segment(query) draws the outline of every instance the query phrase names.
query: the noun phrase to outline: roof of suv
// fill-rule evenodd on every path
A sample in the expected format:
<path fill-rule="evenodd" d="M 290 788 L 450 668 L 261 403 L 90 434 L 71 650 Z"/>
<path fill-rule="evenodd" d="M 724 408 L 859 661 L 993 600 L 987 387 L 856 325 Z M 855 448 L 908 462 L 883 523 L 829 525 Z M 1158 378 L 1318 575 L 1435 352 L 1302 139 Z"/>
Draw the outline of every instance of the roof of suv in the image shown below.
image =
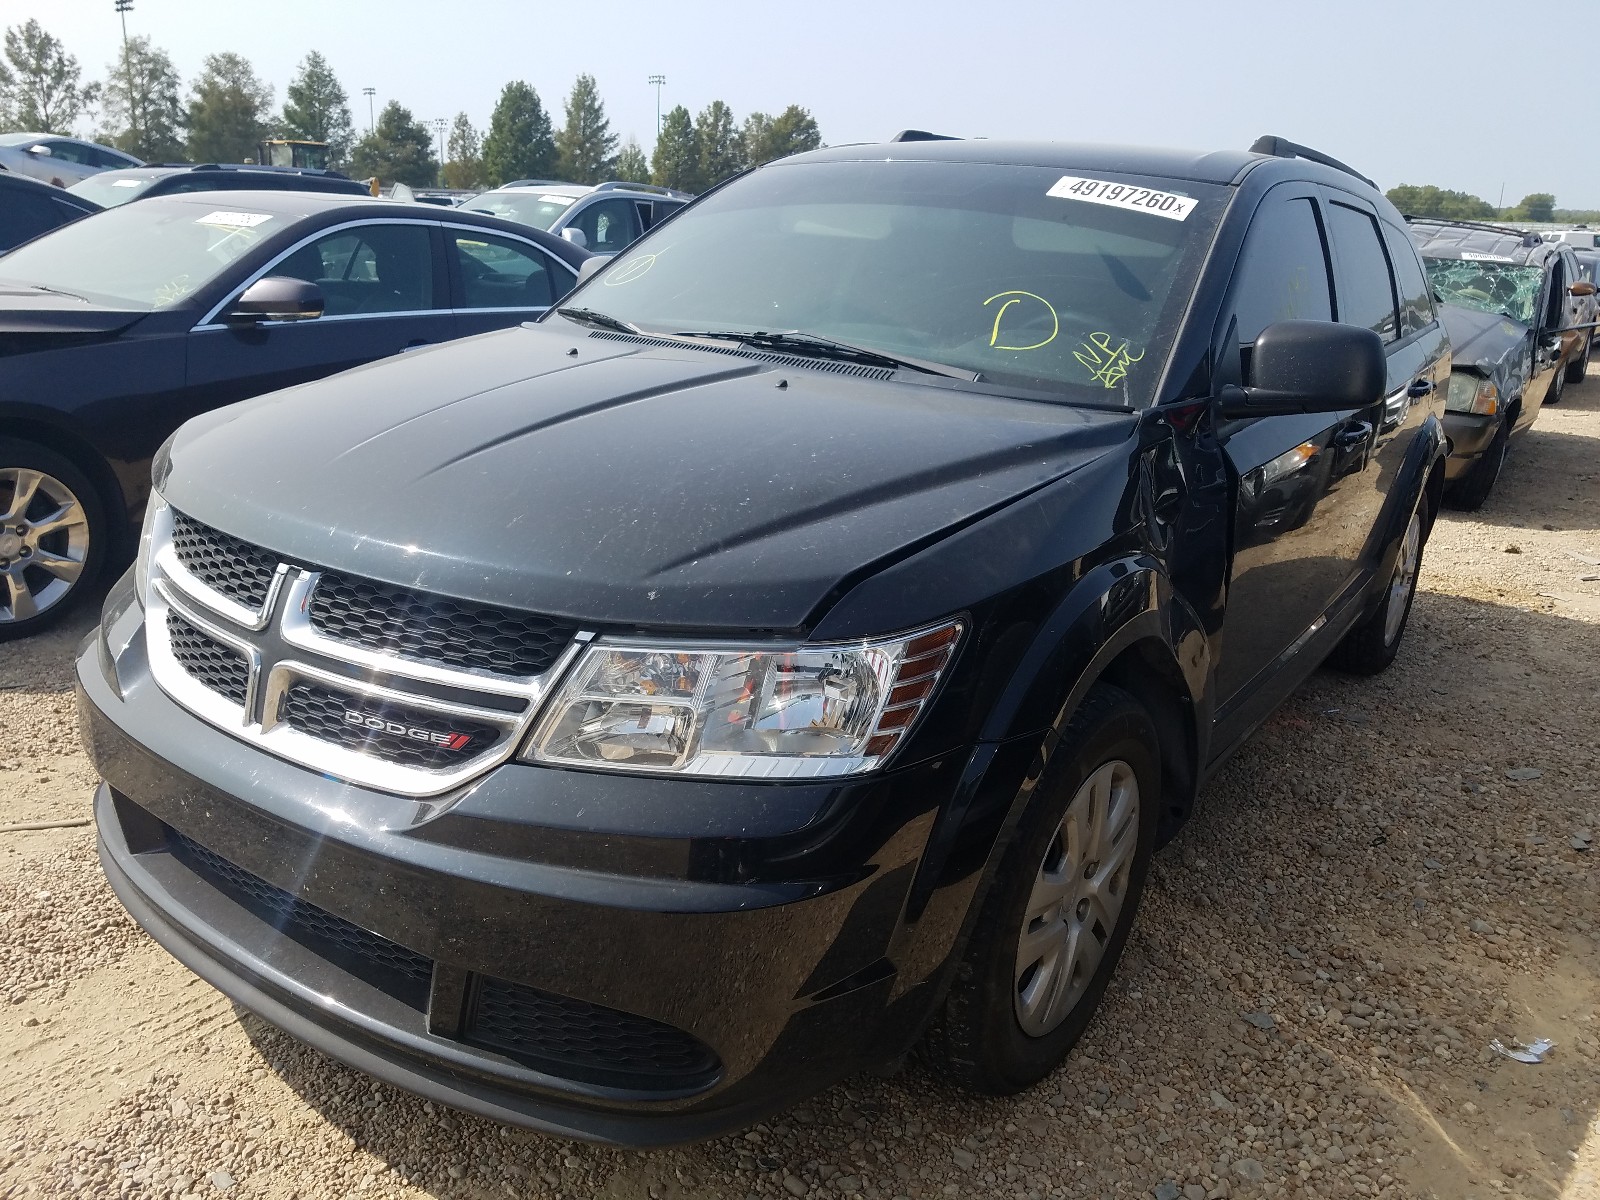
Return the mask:
<path fill-rule="evenodd" d="M 1168 177 L 1218 184 L 1232 184 L 1255 163 L 1270 161 L 1271 156 L 1242 151 L 1195 152 L 1187 150 L 1087 143 L 1000 141 L 981 139 L 945 139 L 850 145 L 820 149 L 780 160 L 777 166 L 804 162 L 859 161 L 888 157 L 892 159 L 1073 168 Z"/>
<path fill-rule="evenodd" d="M 1510 227 L 1435 218 L 1408 218 L 1408 223 L 1423 256 L 1438 259 L 1454 259 L 1487 256 L 1493 261 L 1542 267 L 1549 258 L 1560 253 L 1564 243 L 1544 242 L 1539 235 Z"/>

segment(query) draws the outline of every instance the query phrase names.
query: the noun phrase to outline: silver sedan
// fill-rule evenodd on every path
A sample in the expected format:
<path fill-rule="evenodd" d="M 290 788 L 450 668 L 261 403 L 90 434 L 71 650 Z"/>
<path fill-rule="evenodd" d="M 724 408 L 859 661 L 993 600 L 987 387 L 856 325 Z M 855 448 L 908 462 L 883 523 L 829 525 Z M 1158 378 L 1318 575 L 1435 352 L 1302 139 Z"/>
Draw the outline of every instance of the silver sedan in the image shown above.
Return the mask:
<path fill-rule="evenodd" d="M 42 133 L 12 133 L 0 135 L 0 169 L 11 171 L 63 187 L 70 186 L 102 170 L 141 166 L 141 161 L 120 151 L 88 141 Z"/>

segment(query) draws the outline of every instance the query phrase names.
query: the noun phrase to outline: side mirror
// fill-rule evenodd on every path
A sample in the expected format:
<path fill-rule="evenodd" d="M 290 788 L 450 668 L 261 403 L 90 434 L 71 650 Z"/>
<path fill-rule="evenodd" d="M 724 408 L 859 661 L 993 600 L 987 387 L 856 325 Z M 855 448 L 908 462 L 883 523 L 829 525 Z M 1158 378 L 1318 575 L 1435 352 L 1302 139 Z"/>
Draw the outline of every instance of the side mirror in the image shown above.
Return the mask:
<path fill-rule="evenodd" d="M 290 277 L 268 276 L 256 281 L 243 292 L 227 314 L 230 321 L 298 321 L 322 317 L 325 307 L 324 295 L 316 284 Z"/>
<path fill-rule="evenodd" d="M 28 147 L 28 152 L 32 154 L 44 157 L 53 157 L 53 152 L 49 147 L 42 144 L 37 144 L 32 146 Z"/>
<path fill-rule="evenodd" d="M 584 261 L 580 266 L 577 279 L 580 284 L 596 274 L 611 261 L 614 255 L 593 255 Z"/>
<path fill-rule="evenodd" d="M 562 237 L 582 249 L 587 249 L 588 243 L 586 234 L 580 229 L 576 227 L 567 227 L 560 232 Z"/>
<path fill-rule="evenodd" d="M 1383 344 L 1375 331 L 1341 323 L 1291 320 L 1270 325 L 1258 336 L 1251 352 L 1249 386 L 1226 385 L 1219 396 L 1221 415 L 1232 418 L 1282 414 L 1332 412 L 1369 407 L 1381 401 L 1387 384 L 1387 366 Z"/>
<path fill-rule="evenodd" d="M 1594 283 L 1583 280 L 1579 280 L 1571 285 L 1568 290 L 1571 295 L 1577 297 L 1595 296 L 1597 290 Z"/>

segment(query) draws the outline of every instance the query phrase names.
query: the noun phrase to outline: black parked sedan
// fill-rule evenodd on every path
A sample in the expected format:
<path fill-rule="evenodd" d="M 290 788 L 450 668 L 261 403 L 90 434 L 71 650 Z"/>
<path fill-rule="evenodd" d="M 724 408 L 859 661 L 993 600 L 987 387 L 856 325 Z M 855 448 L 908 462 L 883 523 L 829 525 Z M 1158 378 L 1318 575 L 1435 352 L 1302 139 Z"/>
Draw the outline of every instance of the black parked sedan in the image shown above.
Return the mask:
<path fill-rule="evenodd" d="M 50 184 L 9 172 L 0 172 L 0 253 L 9 250 L 21 243 L 100 210 L 101 206 L 90 200 L 70 194 Z"/>
<path fill-rule="evenodd" d="M 200 412 L 415 348 L 517 323 L 538 315 L 573 286 L 586 252 L 561 239 L 489 217 L 313 193 L 194 193 L 111 209 L 37 239 L 0 259 L 0 640 L 38 630 L 59 617 L 116 552 L 130 543 L 149 490 L 151 456 L 179 424 Z"/>
<path fill-rule="evenodd" d="M 766 165 L 703 198 L 633 244 L 541 322 L 426 351 L 192 420 L 158 458 L 145 547 L 77 661 L 105 872 L 132 915 L 175 956 L 248 1009 L 360 1068 L 447 1103 L 568 1135 L 635 1143 L 685 1140 L 736 1127 L 935 1032 L 934 1047 L 952 1073 L 979 1091 L 1014 1092 L 1048 1075 L 1086 1028 L 1127 940 L 1155 846 L 1183 823 L 1205 781 L 1320 661 L 1375 673 L 1397 655 L 1443 479 L 1442 393 L 1450 356 L 1415 250 L 1391 204 L 1361 177 L 1272 139 L 1263 154 L 952 141 L 833 148 Z"/>

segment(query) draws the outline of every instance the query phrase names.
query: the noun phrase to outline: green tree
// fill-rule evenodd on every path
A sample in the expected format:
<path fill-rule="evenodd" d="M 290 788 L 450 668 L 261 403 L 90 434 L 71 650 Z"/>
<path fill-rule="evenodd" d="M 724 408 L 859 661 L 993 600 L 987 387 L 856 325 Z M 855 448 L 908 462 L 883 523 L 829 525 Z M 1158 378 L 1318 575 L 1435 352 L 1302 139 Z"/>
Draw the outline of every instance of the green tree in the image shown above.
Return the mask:
<path fill-rule="evenodd" d="M 438 163 L 433 151 L 433 139 L 429 130 L 415 120 L 411 111 L 391 100 L 380 112 L 373 132 L 357 142 L 352 153 L 352 168 L 359 177 L 377 177 L 383 184 L 402 183 L 412 187 L 432 187 L 438 176 Z"/>
<path fill-rule="evenodd" d="M 1530 222 L 1551 222 L 1554 218 L 1555 197 L 1552 193 L 1534 193 L 1525 196 L 1509 215 L 1511 219 Z"/>
<path fill-rule="evenodd" d="M 809 111 L 799 106 L 791 105 L 775 118 L 763 113 L 754 113 L 746 120 L 741 135 L 746 165 L 755 166 L 794 154 L 820 148 L 821 140 L 817 124 Z"/>
<path fill-rule="evenodd" d="M 1402 213 L 1415 216 L 1462 220 L 1487 220 L 1497 216 L 1494 207 L 1478 197 L 1467 193 L 1442 189 L 1434 186 L 1401 185 L 1389 190 L 1386 195 Z"/>
<path fill-rule="evenodd" d="M 296 75 L 286 88 L 282 117 L 284 133 L 291 138 L 328 143 L 330 166 L 341 167 L 348 162 L 354 140 L 354 131 L 348 96 L 326 59 L 314 49 L 301 61 Z"/>
<path fill-rule="evenodd" d="M 597 183 L 610 176 L 619 139 L 611 131 L 593 75 L 579 74 L 565 103 L 565 125 L 555 138 L 558 154 L 558 174 L 562 179 L 580 183 Z"/>
<path fill-rule="evenodd" d="M 694 131 L 698 162 L 698 170 L 695 191 L 704 190 L 738 172 L 743 167 L 744 151 L 731 109 L 722 100 L 715 100 L 696 117 Z"/>
<path fill-rule="evenodd" d="M 652 182 L 660 186 L 699 190 L 699 152 L 692 119 L 688 109 L 679 104 L 666 114 L 651 159 Z"/>
<path fill-rule="evenodd" d="M 68 134 L 98 96 L 98 84 L 80 84 L 81 70 L 76 58 L 66 53 L 62 43 L 50 34 L 36 20 L 30 19 L 25 24 L 6 29 L 4 62 L 0 62 L 0 109 L 7 124 L 25 131 Z"/>
<path fill-rule="evenodd" d="M 181 81 L 166 51 L 154 47 L 147 36 L 130 39 L 117 61 L 109 66 L 103 90 L 103 119 L 105 123 L 100 139 L 148 162 L 178 160 L 183 156 L 185 113 L 180 95 Z"/>
<path fill-rule="evenodd" d="M 201 73 L 192 84 L 193 94 L 189 104 L 187 152 L 193 162 L 235 162 L 255 161 L 260 140 L 268 132 L 274 90 L 256 75 L 248 60 L 237 54 L 226 52 L 206 56 Z"/>
<path fill-rule="evenodd" d="M 617 179 L 632 182 L 649 182 L 651 173 L 649 164 L 636 139 L 630 137 L 623 146 L 617 157 L 613 169 Z"/>
<path fill-rule="evenodd" d="M 445 187 L 468 189 L 481 187 L 485 179 L 480 137 L 465 112 L 459 112 L 454 119 L 447 141 L 447 158 L 442 170 Z"/>
<path fill-rule="evenodd" d="M 505 85 L 493 112 L 489 129 L 481 147 L 486 180 L 494 187 L 521 178 L 547 178 L 554 172 L 557 162 L 557 152 L 550 119 L 534 87 L 522 81 L 514 81 Z"/>

